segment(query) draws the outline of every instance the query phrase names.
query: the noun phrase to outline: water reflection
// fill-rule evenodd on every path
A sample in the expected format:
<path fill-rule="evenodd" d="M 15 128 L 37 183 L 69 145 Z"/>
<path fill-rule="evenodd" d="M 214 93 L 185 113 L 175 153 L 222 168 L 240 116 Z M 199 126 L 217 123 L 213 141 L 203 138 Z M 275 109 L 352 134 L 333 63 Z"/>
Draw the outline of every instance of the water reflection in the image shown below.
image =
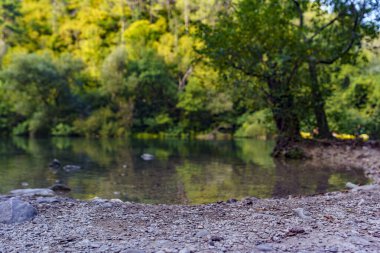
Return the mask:
<path fill-rule="evenodd" d="M 27 182 L 30 187 L 48 187 L 58 180 L 63 182 L 72 188 L 71 197 L 86 199 L 97 196 L 105 198 L 118 198 L 125 200 L 148 203 L 204 203 L 248 196 L 265 197 L 309 194 L 341 189 L 347 181 L 363 184 L 366 180 L 362 171 L 353 169 L 349 171 L 340 170 L 312 165 L 304 162 L 288 162 L 272 159 L 269 154 L 273 147 L 273 142 L 254 140 L 219 141 L 137 140 L 107 139 L 96 140 L 73 138 L 31 139 L 15 138 L 0 141 L 0 192 L 5 193 L 16 188 L 21 188 L 22 182 Z M 66 172 L 62 170 L 50 170 L 47 165 L 55 157 L 63 164 L 79 164 L 83 169 L 73 172 Z M 142 153 L 153 154 L 156 158 L 151 161 L 145 161 L 140 157 Z"/>

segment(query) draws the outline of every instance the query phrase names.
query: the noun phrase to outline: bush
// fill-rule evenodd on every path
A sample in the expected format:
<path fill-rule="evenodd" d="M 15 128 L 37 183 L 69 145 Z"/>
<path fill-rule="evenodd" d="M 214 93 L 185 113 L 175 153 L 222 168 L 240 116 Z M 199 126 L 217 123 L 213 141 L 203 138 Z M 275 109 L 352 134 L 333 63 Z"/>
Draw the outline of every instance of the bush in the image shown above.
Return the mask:
<path fill-rule="evenodd" d="M 256 138 L 267 138 L 275 135 L 275 128 L 269 109 L 258 111 L 252 114 L 246 114 L 241 117 L 238 122 L 242 125 L 235 133 L 235 137 Z"/>
<path fill-rule="evenodd" d="M 17 136 L 28 135 L 29 129 L 29 125 L 28 121 L 23 121 L 25 122 L 22 122 L 17 125 L 12 130 L 12 134 Z"/>
<path fill-rule="evenodd" d="M 74 126 L 77 132 L 82 135 L 89 136 L 99 136 L 103 137 L 122 136 L 126 135 L 128 130 L 127 126 L 125 126 L 118 120 L 115 114 L 110 108 L 106 107 L 105 108 L 101 108 L 94 112 L 87 118 L 83 120 L 77 120 L 74 122 Z"/>
<path fill-rule="evenodd" d="M 74 128 L 68 125 L 63 123 L 59 123 L 51 130 L 51 134 L 54 136 L 69 136 L 73 134 L 74 132 Z"/>

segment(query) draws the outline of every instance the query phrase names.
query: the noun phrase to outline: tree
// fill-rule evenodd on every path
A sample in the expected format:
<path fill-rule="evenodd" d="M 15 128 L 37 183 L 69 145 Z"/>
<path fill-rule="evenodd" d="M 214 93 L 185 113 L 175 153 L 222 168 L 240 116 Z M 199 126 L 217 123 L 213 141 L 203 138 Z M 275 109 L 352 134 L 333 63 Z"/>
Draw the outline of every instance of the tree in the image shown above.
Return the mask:
<path fill-rule="evenodd" d="M 20 0 L 1 0 L 0 3 L 0 62 L 7 50 L 7 44 L 11 42 L 15 39 L 14 35 L 19 33 L 20 28 L 17 19 L 21 16 L 20 9 Z"/>
<path fill-rule="evenodd" d="M 221 70 L 233 69 L 247 76 L 256 78 L 256 82 L 266 94 L 277 128 L 280 140 L 298 139 L 302 115 L 298 114 L 294 96 L 302 90 L 302 83 L 297 75 L 300 68 L 308 68 L 311 94 L 305 94 L 311 101 L 319 128 L 322 137 L 329 137 L 330 133 L 324 108 L 323 90 L 319 82 L 319 76 L 317 70 L 319 64 L 331 64 L 336 63 L 340 60 L 354 59 L 361 42 L 365 37 L 373 38 L 376 33 L 379 1 L 350 1 L 328 0 L 314 1 L 242 0 L 237 6 L 231 17 L 223 13 L 217 25 L 213 28 L 203 26 L 202 33 L 205 43 L 205 48 L 201 51 L 211 59 Z M 309 15 L 306 21 L 305 14 Z"/>
<path fill-rule="evenodd" d="M 0 73 L 1 82 L 4 82 L 5 88 L 11 94 L 10 101 L 12 101 L 13 106 L 12 110 L 21 116 L 19 122 L 23 129 L 19 134 L 24 134 L 28 133 L 31 135 L 42 134 L 46 135 L 50 133 L 51 128 L 60 123 L 70 123 L 70 115 L 77 113 L 77 109 L 79 104 L 72 92 L 73 86 L 78 85 L 76 75 L 83 67 L 79 62 L 66 58 L 67 59 L 60 58 L 60 65 L 47 55 L 26 54 L 28 55 L 20 55 L 16 57 L 7 68 Z"/>
<path fill-rule="evenodd" d="M 311 91 L 311 96 L 312 104 L 319 132 L 319 137 L 324 138 L 330 138 L 331 136 L 325 110 L 325 102 L 323 96 L 323 91 L 319 82 L 318 65 L 331 65 L 340 61 L 344 63 L 353 62 L 359 55 L 361 44 L 363 40 L 374 39 L 377 33 L 378 24 L 375 20 L 380 18 L 380 5 L 379 1 L 351 1 L 331 0 L 303 1 L 293 0 L 294 6 L 299 14 L 298 31 L 301 35 L 300 48 L 304 48 L 303 57 L 308 69 Z"/>
<path fill-rule="evenodd" d="M 268 100 L 279 135 L 279 140 L 287 141 L 299 137 L 300 126 L 292 91 L 292 82 L 301 62 L 298 56 L 295 46 L 300 38 L 292 21 L 297 17 L 297 13 L 292 7 L 290 2 L 277 0 L 267 1 L 244 0 L 239 3 L 235 12 L 230 16 L 223 14 L 214 28 L 203 26 L 201 35 L 204 39 L 205 47 L 201 52 L 210 57 L 214 64 L 223 70 L 231 68 L 246 75 L 256 79 L 256 83 L 262 88 Z"/>

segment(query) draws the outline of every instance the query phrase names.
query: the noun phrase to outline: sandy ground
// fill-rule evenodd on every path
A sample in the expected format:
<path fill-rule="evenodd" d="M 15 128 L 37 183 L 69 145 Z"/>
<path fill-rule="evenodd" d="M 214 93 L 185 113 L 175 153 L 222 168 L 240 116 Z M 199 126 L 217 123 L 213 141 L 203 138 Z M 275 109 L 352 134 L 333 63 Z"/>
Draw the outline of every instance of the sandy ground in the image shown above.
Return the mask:
<path fill-rule="evenodd" d="M 24 199 L 37 208 L 39 214 L 31 221 L 14 225 L 0 224 L 0 252 L 128 252 L 132 253 L 143 252 L 204 252 L 380 252 L 380 149 L 367 145 L 354 148 L 342 146 L 331 146 L 308 147 L 308 151 L 314 158 L 309 163 L 322 163 L 337 166 L 351 166 L 362 167 L 375 184 L 368 186 L 362 186 L 349 190 L 299 198 L 277 199 L 264 199 L 248 198 L 237 202 L 233 201 L 194 206 L 166 205 L 147 205 L 123 202 L 116 200 L 105 200 L 81 201 L 56 197 L 45 198 L 29 197 Z M 10 196 L 2 196 L 3 200 Z"/>

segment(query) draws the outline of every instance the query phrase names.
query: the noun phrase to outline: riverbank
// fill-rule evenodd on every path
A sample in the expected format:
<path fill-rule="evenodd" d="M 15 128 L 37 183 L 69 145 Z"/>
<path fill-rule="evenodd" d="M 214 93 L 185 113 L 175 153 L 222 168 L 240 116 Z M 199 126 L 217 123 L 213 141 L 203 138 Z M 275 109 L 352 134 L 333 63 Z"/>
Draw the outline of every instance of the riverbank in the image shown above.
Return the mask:
<path fill-rule="evenodd" d="M 44 198 L 30 197 L 22 198 L 35 206 L 39 214 L 31 221 L 14 225 L 0 224 L 0 252 L 183 252 L 350 252 L 377 252 L 380 248 L 380 190 L 378 184 L 370 186 L 357 187 L 350 190 L 305 197 L 292 197 L 285 199 L 264 199 L 248 198 L 237 202 L 233 200 L 213 204 L 194 206 L 166 205 L 147 205 L 121 202 L 117 200 L 105 200 L 81 201 L 57 197 Z M 321 163 L 338 166 L 351 167 L 363 167 L 366 173 L 375 183 L 379 183 L 380 151 L 377 147 L 366 145 L 357 146 L 333 145 L 311 145 L 303 146 L 312 158 L 307 163 Z"/>

